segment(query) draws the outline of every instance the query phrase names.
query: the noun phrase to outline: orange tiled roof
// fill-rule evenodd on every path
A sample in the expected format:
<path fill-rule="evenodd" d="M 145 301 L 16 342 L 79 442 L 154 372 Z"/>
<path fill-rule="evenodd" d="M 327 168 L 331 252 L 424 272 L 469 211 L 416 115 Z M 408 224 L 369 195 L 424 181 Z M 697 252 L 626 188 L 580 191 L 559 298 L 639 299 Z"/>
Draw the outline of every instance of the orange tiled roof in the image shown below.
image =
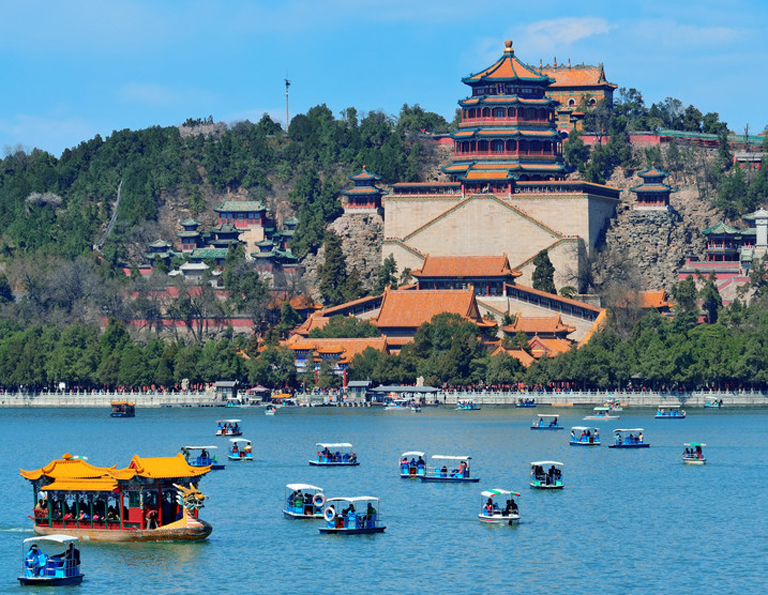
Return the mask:
<path fill-rule="evenodd" d="M 550 85 L 549 89 L 555 89 L 563 87 L 605 86 L 615 88 L 617 86 L 607 82 L 602 64 L 598 66 L 590 65 L 585 65 L 569 66 L 564 65 L 555 67 L 546 66 L 542 68 L 542 72 L 556 81 Z"/>
<path fill-rule="evenodd" d="M 328 322 L 330 320 L 319 312 L 315 312 L 309 316 L 306 320 L 293 331 L 294 335 L 308 336 L 311 331 L 317 328 L 323 328 Z"/>
<path fill-rule="evenodd" d="M 294 351 L 301 350 L 310 350 L 319 353 L 330 354 L 341 353 L 345 359 L 350 360 L 356 355 L 371 347 L 382 352 L 387 352 L 387 337 L 373 337 L 371 338 L 291 338 L 283 344 Z"/>
<path fill-rule="evenodd" d="M 467 173 L 465 177 L 466 180 L 474 180 L 497 179 L 503 180 L 512 178 L 508 171 L 495 171 L 491 172 L 485 171 L 478 171 L 474 170 Z"/>
<path fill-rule="evenodd" d="M 29 480 L 36 480 L 43 476 L 49 477 L 55 480 L 60 479 L 70 480 L 79 479 L 91 479 L 103 477 L 107 475 L 121 479 L 129 479 L 135 475 L 133 471 L 126 469 L 116 469 L 116 466 L 108 467 L 97 467 L 89 463 L 83 459 L 75 458 L 70 454 L 66 453 L 61 459 L 54 460 L 45 466 L 37 470 L 28 471 L 20 470 L 20 474 L 25 478 Z"/>
<path fill-rule="evenodd" d="M 63 478 L 54 480 L 52 483 L 40 488 L 43 491 L 95 491 L 112 492 L 116 490 L 118 486 L 117 481 L 111 477 L 105 477 L 101 478 L 93 478 L 83 479 Z"/>
<path fill-rule="evenodd" d="M 174 457 L 164 457 L 142 458 L 138 455 L 134 455 L 129 465 L 129 469 L 135 470 L 136 474 L 142 477 L 149 478 L 155 478 L 196 477 L 204 475 L 210 471 L 210 467 L 191 467 L 180 452 Z"/>
<path fill-rule="evenodd" d="M 670 303 L 668 300 L 665 289 L 662 289 L 658 291 L 643 291 L 639 292 L 639 306 L 644 309 L 649 309 L 653 308 L 658 309 L 670 307 Z"/>
<path fill-rule="evenodd" d="M 425 322 L 429 321 L 436 315 L 442 313 L 455 313 L 483 327 L 493 325 L 483 320 L 479 312 L 473 289 L 464 290 L 427 290 L 411 291 L 389 290 L 385 292 L 381 308 L 377 318 L 371 322 L 382 328 L 410 328 L 415 329 Z"/>
<path fill-rule="evenodd" d="M 420 270 L 411 271 L 411 275 L 417 278 L 422 277 L 496 277 L 519 276 L 523 273 L 511 269 L 506 255 L 496 256 L 466 256 L 462 257 L 448 256 L 433 256 L 427 255 Z"/>
<path fill-rule="evenodd" d="M 502 327 L 502 331 L 512 334 L 519 332 L 524 332 L 527 334 L 549 334 L 551 335 L 563 332 L 569 333 L 574 332 L 576 328 L 563 323 L 560 314 L 556 316 L 548 317 L 525 317 L 518 315 L 513 324 Z"/>
<path fill-rule="evenodd" d="M 525 64 L 516 58 L 512 46 L 512 42 L 508 40 L 505 43 L 504 55 L 492 65 L 485 69 L 462 80 L 466 83 L 479 82 L 485 80 L 492 82 L 499 80 L 520 79 L 525 80 L 548 81 L 548 77 L 542 74 L 533 68 Z"/>
<path fill-rule="evenodd" d="M 535 358 L 525 351 L 519 348 L 513 349 L 506 349 L 500 346 L 491 354 L 491 357 L 503 352 L 521 362 L 522 365 L 527 368 L 535 361 Z"/>
<path fill-rule="evenodd" d="M 565 339 L 549 338 L 543 338 L 535 335 L 529 342 L 529 348 L 534 357 L 539 358 L 545 355 L 552 356 L 561 354 L 570 350 L 573 343 Z"/>

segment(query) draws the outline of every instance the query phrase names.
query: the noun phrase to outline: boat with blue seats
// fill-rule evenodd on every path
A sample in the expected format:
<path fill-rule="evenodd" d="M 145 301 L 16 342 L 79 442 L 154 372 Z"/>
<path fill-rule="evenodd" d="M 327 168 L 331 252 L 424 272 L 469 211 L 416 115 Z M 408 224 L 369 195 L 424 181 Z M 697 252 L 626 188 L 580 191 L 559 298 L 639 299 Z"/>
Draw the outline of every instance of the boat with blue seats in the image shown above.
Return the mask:
<path fill-rule="evenodd" d="M 515 407 L 522 408 L 531 408 L 537 406 L 535 398 L 519 398 L 515 403 Z"/>
<path fill-rule="evenodd" d="M 126 418 L 135 417 L 135 403 L 126 401 L 115 401 L 111 403 L 111 417 L 120 418 Z"/>
<path fill-rule="evenodd" d="M 531 469 L 529 486 L 535 489 L 563 489 L 562 472 L 563 463 L 555 461 L 535 461 L 530 463 Z"/>
<path fill-rule="evenodd" d="M 275 405 L 266 405 L 265 411 L 265 415 L 269 416 L 273 416 L 276 414 L 277 408 Z"/>
<path fill-rule="evenodd" d="M 242 430 L 240 426 L 241 420 L 239 419 L 224 419 L 222 420 L 217 420 L 216 436 L 242 436 Z"/>
<path fill-rule="evenodd" d="M 572 446 L 600 446 L 599 428 L 592 426 L 575 426 L 571 428 L 571 435 L 569 443 Z"/>
<path fill-rule="evenodd" d="M 531 427 L 532 430 L 561 430 L 565 428 L 558 424 L 559 415 L 555 414 L 538 414 L 537 419 L 533 420 Z"/>
<path fill-rule="evenodd" d="M 379 510 L 380 504 L 378 498 L 370 496 L 360 496 L 356 497 L 337 497 L 328 499 L 323 514 L 326 524 L 318 529 L 321 534 L 335 534 L 340 535 L 382 533 L 386 528 L 381 522 Z"/>
<path fill-rule="evenodd" d="M 703 448 L 707 444 L 696 442 L 692 443 L 684 443 L 685 449 L 682 455 L 682 460 L 684 464 L 697 465 L 702 465 L 706 464 L 707 459 L 704 457 Z"/>
<path fill-rule="evenodd" d="M 495 488 L 481 492 L 482 502 L 482 506 L 481 511 L 478 515 L 478 520 L 487 524 L 507 524 L 511 525 L 519 521 L 520 517 L 518 506 L 513 497 L 521 497 L 519 492 L 503 489 Z M 507 496 L 503 509 L 498 501 Z"/>
<path fill-rule="evenodd" d="M 221 470 L 225 469 L 225 465 L 218 462 L 216 452 L 218 446 L 209 445 L 207 446 L 182 446 L 180 450 L 188 464 L 192 467 L 209 467 L 213 470 Z"/>
<path fill-rule="evenodd" d="M 463 401 L 457 401 L 457 405 L 455 410 L 460 411 L 476 411 L 482 409 L 478 404 L 471 400 L 465 400 Z"/>
<path fill-rule="evenodd" d="M 650 446 L 650 444 L 644 441 L 643 428 L 632 428 L 630 429 L 614 429 L 614 443 L 609 445 L 609 448 L 621 448 L 625 449 L 630 448 L 646 448 Z"/>
<path fill-rule="evenodd" d="M 250 440 L 242 438 L 232 438 L 229 440 L 230 446 L 227 454 L 229 461 L 240 462 L 253 462 L 252 444 Z"/>
<path fill-rule="evenodd" d="M 655 419 L 683 419 L 687 416 L 685 410 L 682 410 L 680 405 L 666 405 L 664 406 L 660 406 L 656 412 Z"/>
<path fill-rule="evenodd" d="M 410 478 L 416 479 L 426 474 L 426 463 L 423 457 L 425 453 L 420 451 L 407 451 L 402 454 L 399 462 L 400 474 L 401 478 L 411 479 Z"/>
<path fill-rule="evenodd" d="M 285 517 L 292 519 L 318 519 L 323 518 L 323 508 L 326 502 L 326 499 L 322 488 L 308 484 L 298 483 L 286 484 L 285 501 L 283 512 Z"/>
<path fill-rule="evenodd" d="M 420 478 L 422 482 L 437 482 L 474 483 L 479 482 L 480 477 L 472 477 L 470 471 L 470 456 L 459 456 L 433 455 L 431 458 L 433 462 L 433 469 L 425 469 L 425 473 Z M 452 468 L 448 467 L 449 463 Z"/>
<path fill-rule="evenodd" d="M 593 413 L 584 417 L 583 420 L 616 420 L 621 417 L 617 415 L 612 415 L 610 407 L 605 406 L 598 406 L 593 408 Z"/>
<path fill-rule="evenodd" d="M 78 547 L 79 541 L 77 537 L 58 534 L 31 537 L 23 540 L 23 564 L 22 575 L 17 578 L 22 586 L 62 586 L 80 584 L 84 577 L 80 570 L 80 553 Z"/>
<path fill-rule="evenodd" d="M 356 466 L 360 464 L 357 458 L 356 453 L 352 451 L 353 444 L 344 442 L 346 443 L 317 443 L 318 450 L 316 459 L 309 460 L 309 464 L 315 466 Z"/>
<path fill-rule="evenodd" d="M 722 409 L 723 407 L 723 401 L 724 400 L 720 399 L 719 400 L 709 401 L 705 401 L 704 406 L 705 409 Z"/>

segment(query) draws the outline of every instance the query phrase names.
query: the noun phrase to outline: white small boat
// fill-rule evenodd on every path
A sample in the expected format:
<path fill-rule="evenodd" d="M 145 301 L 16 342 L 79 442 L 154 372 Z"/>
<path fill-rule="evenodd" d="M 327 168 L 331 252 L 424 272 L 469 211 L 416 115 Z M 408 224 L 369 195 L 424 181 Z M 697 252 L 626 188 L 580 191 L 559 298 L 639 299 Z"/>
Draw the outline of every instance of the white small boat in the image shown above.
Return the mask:
<path fill-rule="evenodd" d="M 584 417 L 583 420 L 616 420 L 621 417 L 617 415 L 611 415 L 611 411 L 609 407 L 605 406 L 598 406 L 594 408 L 592 414 Z"/>
<path fill-rule="evenodd" d="M 707 444 L 695 442 L 693 443 L 684 443 L 685 449 L 682 455 L 682 461 L 684 464 L 695 465 L 702 465 L 706 464 L 707 459 L 704 457 L 703 448 Z"/>
<path fill-rule="evenodd" d="M 411 405 L 409 399 L 393 399 L 388 402 L 384 407 L 384 411 L 398 411 L 407 412 L 411 410 Z"/>
<path fill-rule="evenodd" d="M 575 426 L 571 428 L 571 437 L 569 443 L 572 446 L 600 446 L 599 428 L 592 426 Z"/>
<path fill-rule="evenodd" d="M 241 421 L 240 419 L 224 419 L 222 420 L 217 420 L 217 425 L 216 436 L 242 436 L 242 430 L 239 425 Z"/>
<path fill-rule="evenodd" d="M 268 405 L 265 409 L 265 415 L 270 416 L 274 416 L 277 410 L 277 408 L 273 405 Z"/>
<path fill-rule="evenodd" d="M 614 443 L 609 445 L 609 448 L 633 449 L 638 448 L 646 448 L 651 445 L 644 440 L 643 428 L 630 428 L 628 429 L 614 429 Z"/>
<path fill-rule="evenodd" d="M 243 438 L 231 438 L 229 441 L 231 445 L 228 452 L 228 460 L 236 462 L 253 462 L 252 445 L 251 441 Z"/>
<path fill-rule="evenodd" d="M 656 412 L 655 419 L 684 419 L 686 416 L 686 411 L 681 409 L 681 405 L 666 405 L 664 406 L 660 406 Z"/>
<path fill-rule="evenodd" d="M 193 467 L 203 467 L 210 466 L 212 470 L 221 470 L 225 468 L 224 464 L 218 462 L 216 453 L 217 446 L 213 445 L 201 446 L 190 446 L 181 446 L 181 452 L 188 464 Z"/>
<path fill-rule="evenodd" d="M 533 420 L 531 427 L 532 430 L 561 430 L 565 428 L 558 424 L 559 415 L 555 414 L 538 414 L 537 419 Z"/>
<path fill-rule="evenodd" d="M 78 547 L 78 538 L 67 535 L 53 534 L 52 535 L 31 537 L 23 540 L 23 562 L 22 575 L 17 578 L 23 586 L 59 586 L 80 584 L 85 576 L 80 571 L 80 553 Z"/>
<path fill-rule="evenodd" d="M 529 485 L 535 489 L 563 489 L 562 472 L 563 463 L 555 461 L 535 461 L 530 463 L 531 469 Z"/>
<path fill-rule="evenodd" d="M 353 445 L 350 443 L 317 443 L 318 450 L 316 459 L 310 460 L 309 464 L 315 466 L 356 466 L 360 464 L 357 458 L 356 453 L 352 451 Z"/>
<path fill-rule="evenodd" d="M 323 514 L 326 524 L 318 529 L 321 534 L 336 534 L 340 535 L 382 533 L 387 528 L 381 523 L 379 510 L 380 504 L 378 498 L 370 496 L 361 496 L 357 497 L 338 497 L 328 499 Z"/>
<path fill-rule="evenodd" d="M 481 511 L 478 515 L 478 520 L 487 524 L 507 524 L 511 525 L 519 521 L 520 517 L 518 507 L 513 497 L 520 497 L 520 493 L 509 490 L 497 488 L 481 492 L 482 500 L 482 506 Z M 508 497 L 503 507 L 495 498 L 500 497 L 499 500 L 506 496 Z"/>
<path fill-rule="evenodd" d="M 470 470 L 470 456 L 458 456 L 432 455 L 433 468 L 429 470 L 425 469 L 424 475 L 419 476 L 422 482 L 468 483 L 474 483 L 479 482 L 480 477 L 471 477 Z M 452 467 L 456 466 L 455 468 L 449 469 L 448 464 Z"/>
<path fill-rule="evenodd" d="M 455 410 L 460 411 L 476 411 L 481 409 L 480 405 L 471 400 L 466 400 L 462 401 L 458 401 Z"/>
<path fill-rule="evenodd" d="M 423 458 L 425 453 L 420 451 L 408 451 L 401 454 L 399 465 L 401 478 L 414 479 L 421 477 L 426 473 L 426 463 Z"/>
<path fill-rule="evenodd" d="M 306 519 L 323 518 L 323 507 L 326 503 L 326 499 L 322 488 L 308 484 L 296 483 L 286 485 L 285 502 L 283 510 L 284 516 L 291 519 Z"/>

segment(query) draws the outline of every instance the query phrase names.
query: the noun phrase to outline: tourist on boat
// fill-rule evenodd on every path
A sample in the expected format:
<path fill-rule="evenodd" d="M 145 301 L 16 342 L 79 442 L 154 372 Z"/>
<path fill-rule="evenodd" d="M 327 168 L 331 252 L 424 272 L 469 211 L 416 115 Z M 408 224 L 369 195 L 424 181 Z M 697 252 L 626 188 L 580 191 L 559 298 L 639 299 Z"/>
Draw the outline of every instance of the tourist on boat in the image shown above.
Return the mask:
<path fill-rule="evenodd" d="M 146 523 L 146 528 L 148 529 L 159 528 L 158 519 L 158 513 L 156 509 L 149 509 L 146 513 L 145 517 Z"/>
<path fill-rule="evenodd" d="M 643 441 L 643 436 L 642 432 L 640 432 L 637 437 L 637 441 L 638 443 L 642 443 Z"/>
<path fill-rule="evenodd" d="M 34 575 L 39 577 L 46 566 L 47 561 L 47 557 L 43 552 L 39 550 L 37 544 L 32 544 L 25 557 L 25 563 L 26 567 L 32 569 Z"/>
<path fill-rule="evenodd" d="M 376 510 L 374 506 L 373 506 L 371 502 L 368 502 L 367 507 L 366 514 L 366 518 L 369 520 L 375 521 L 376 514 Z"/>
<path fill-rule="evenodd" d="M 441 470 L 441 476 L 443 477 L 447 477 L 448 473 L 447 467 L 448 466 L 444 465 Z"/>
<path fill-rule="evenodd" d="M 493 503 L 492 498 L 488 498 L 488 499 L 484 507 L 484 511 L 486 515 L 487 516 L 491 516 L 493 512 Z"/>
<path fill-rule="evenodd" d="M 48 518 L 48 510 L 45 506 L 42 500 L 39 500 L 33 509 L 33 516 L 37 519 L 44 518 Z"/>
<path fill-rule="evenodd" d="M 423 459 L 421 455 L 419 455 L 417 462 L 417 468 L 423 470 L 425 466 L 425 462 Z"/>

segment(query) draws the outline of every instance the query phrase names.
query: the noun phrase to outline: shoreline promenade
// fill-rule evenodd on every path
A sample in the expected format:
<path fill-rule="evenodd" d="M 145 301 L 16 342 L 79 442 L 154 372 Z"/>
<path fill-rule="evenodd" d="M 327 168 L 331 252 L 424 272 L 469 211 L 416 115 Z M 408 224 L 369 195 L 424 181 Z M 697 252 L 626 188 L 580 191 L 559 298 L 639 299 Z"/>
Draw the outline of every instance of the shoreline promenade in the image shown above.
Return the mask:
<path fill-rule="evenodd" d="M 427 396 L 427 404 L 454 406 L 459 401 L 471 400 L 482 406 L 514 406 L 519 399 L 534 399 L 538 406 L 565 407 L 586 407 L 604 405 L 607 399 L 613 399 L 625 406 L 644 407 L 654 407 L 674 405 L 697 408 L 709 403 L 722 401 L 723 407 L 768 407 L 768 394 L 760 391 L 693 391 L 689 392 L 623 391 L 480 391 L 441 391 Z M 90 391 L 73 392 L 9 393 L 0 393 L 0 407 L 74 408 L 85 407 L 110 407 L 111 401 L 131 401 L 141 408 L 166 407 L 225 407 L 226 403 L 210 392 L 146 392 L 138 393 Z M 336 396 L 330 404 L 326 395 L 318 394 L 296 393 L 296 401 L 306 406 L 334 405 L 339 406 L 354 406 L 364 404 L 358 400 L 347 399 L 339 403 Z"/>

